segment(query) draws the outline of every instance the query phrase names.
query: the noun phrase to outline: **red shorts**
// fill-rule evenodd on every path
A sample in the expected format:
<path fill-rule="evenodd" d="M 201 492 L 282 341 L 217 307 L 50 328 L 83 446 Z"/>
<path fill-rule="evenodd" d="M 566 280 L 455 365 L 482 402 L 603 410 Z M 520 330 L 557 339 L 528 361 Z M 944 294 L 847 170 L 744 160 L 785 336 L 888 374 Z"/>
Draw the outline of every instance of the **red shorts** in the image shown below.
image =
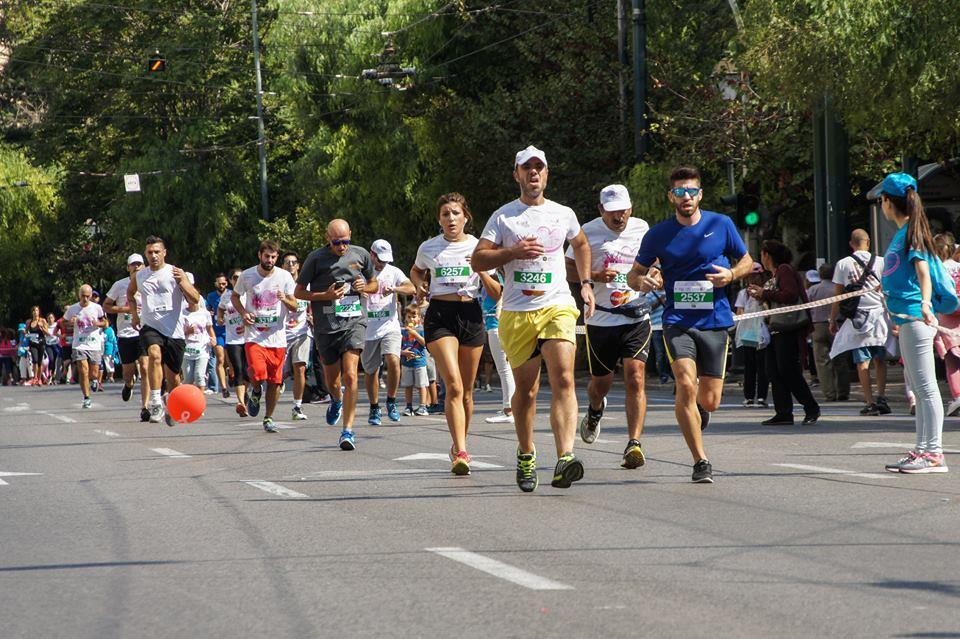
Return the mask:
<path fill-rule="evenodd" d="M 249 378 L 252 383 L 266 381 L 270 383 L 280 385 L 283 380 L 283 367 L 286 351 L 286 347 L 265 347 L 255 343 L 246 343 L 244 346 Z"/>

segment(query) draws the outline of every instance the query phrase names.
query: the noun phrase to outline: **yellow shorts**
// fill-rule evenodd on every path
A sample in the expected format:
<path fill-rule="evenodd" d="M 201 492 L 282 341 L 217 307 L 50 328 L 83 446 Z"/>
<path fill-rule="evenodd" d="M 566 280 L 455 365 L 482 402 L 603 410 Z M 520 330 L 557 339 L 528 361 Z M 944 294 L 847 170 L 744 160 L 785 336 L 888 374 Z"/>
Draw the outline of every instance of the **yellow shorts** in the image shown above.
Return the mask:
<path fill-rule="evenodd" d="M 499 321 L 499 334 L 501 343 L 509 363 L 515 369 L 539 353 L 539 348 L 541 340 L 560 339 L 576 344 L 576 321 L 580 313 L 575 306 L 551 306 L 532 311 L 502 311 Z"/>

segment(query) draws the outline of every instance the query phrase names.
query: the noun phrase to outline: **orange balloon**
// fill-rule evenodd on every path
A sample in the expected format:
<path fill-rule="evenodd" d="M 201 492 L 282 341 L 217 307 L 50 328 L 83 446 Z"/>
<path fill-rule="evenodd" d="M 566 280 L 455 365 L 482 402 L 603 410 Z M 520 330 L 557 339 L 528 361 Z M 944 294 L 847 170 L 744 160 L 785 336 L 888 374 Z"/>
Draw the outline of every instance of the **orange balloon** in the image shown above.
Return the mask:
<path fill-rule="evenodd" d="M 206 407 L 206 399 L 203 393 L 198 387 L 188 384 L 182 384 L 171 391 L 167 400 L 167 410 L 170 416 L 178 423 L 192 423 L 201 417 Z"/>

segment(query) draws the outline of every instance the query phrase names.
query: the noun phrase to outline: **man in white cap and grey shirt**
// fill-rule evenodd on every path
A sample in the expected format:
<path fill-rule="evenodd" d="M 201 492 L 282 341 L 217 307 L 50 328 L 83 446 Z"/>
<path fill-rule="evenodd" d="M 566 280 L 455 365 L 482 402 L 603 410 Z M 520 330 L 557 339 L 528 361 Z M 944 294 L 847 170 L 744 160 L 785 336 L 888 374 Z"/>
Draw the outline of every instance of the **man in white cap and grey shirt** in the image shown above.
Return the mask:
<path fill-rule="evenodd" d="M 149 388 L 147 376 L 148 355 L 140 348 L 139 329 L 133 325 L 131 305 L 135 302 L 139 311 L 141 295 L 138 291 L 133 302 L 128 300 L 127 293 L 131 278 L 144 266 L 144 259 L 139 253 L 134 253 L 127 257 L 128 276 L 114 283 L 107 293 L 103 306 L 105 312 L 117 315 L 116 325 L 119 355 L 121 360 L 124 383 L 122 394 L 123 401 L 129 401 L 132 394 L 135 374 L 139 375 L 140 380 L 141 400 L 140 421 L 145 422 L 149 421 L 150 414 L 147 405 L 149 397 Z"/>
<path fill-rule="evenodd" d="M 384 239 L 379 239 L 372 243 L 370 252 L 374 265 L 378 291 L 371 293 L 361 293 L 363 312 L 367 321 L 364 347 L 360 358 L 365 376 L 365 385 L 370 404 L 369 425 L 382 425 L 382 412 L 379 402 L 379 370 L 382 362 L 387 366 L 387 415 L 392 422 L 400 421 L 400 413 L 396 400 L 400 379 L 401 327 L 399 320 L 397 293 L 413 296 L 416 292 L 414 285 L 400 269 L 392 265 L 394 258 L 390 243 Z"/>
<path fill-rule="evenodd" d="M 534 439 L 534 422 L 542 359 L 546 362 L 551 390 L 551 421 L 558 459 L 551 484 L 558 488 L 568 488 L 583 476 L 583 464 L 573 453 L 578 409 L 573 376 L 576 347 L 576 321 L 579 311 L 567 284 L 564 243 L 569 242 L 572 247 L 587 319 L 594 314 L 594 299 L 590 247 L 573 210 L 543 197 L 548 178 L 546 155 L 535 147 L 529 146 L 515 155 L 513 177 L 520 189 L 519 198 L 502 206 L 489 218 L 472 256 L 471 267 L 477 272 L 503 267 L 505 275 L 499 331 L 504 351 L 513 370 L 516 384 L 512 405 L 518 441 L 516 479 L 521 491 L 532 492 L 538 485 Z"/>
<path fill-rule="evenodd" d="M 649 307 L 644 298 L 650 287 L 640 292 L 634 291 L 627 285 L 627 274 L 631 269 L 649 225 L 643 220 L 632 216 L 632 204 L 626 187 L 613 183 L 600 191 L 599 217 L 583 225 L 582 229 L 590 244 L 592 260 L 590 277 L 595 281 L 596 313 L 586 321 L 587 359 L 591 377 L 588 387 L 588 406 L 579 428 L 581 439 L 591 445 L 600 433 L 600 423 L 618 362 L 622 360 L 625 386 L 628 439 L 621 466 L 631 469 L 644 465 L 645 459 L 640 442 L 646 413 L 645 368 L 652 334 Z M 568 248 L 566 258 L 568 281 L 579 282 L 572 248 Z"/>

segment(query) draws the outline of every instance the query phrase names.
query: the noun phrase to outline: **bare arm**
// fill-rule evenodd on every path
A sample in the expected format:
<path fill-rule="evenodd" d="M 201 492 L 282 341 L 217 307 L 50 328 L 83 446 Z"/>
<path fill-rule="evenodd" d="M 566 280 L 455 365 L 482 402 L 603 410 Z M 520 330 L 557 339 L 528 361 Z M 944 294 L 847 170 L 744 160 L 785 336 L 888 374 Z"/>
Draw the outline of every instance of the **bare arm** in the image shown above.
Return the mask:
<path fill-rule="evenodd" d="M 415 266 L 411 268 L 410 275 L 410 279 L 414 287 L 414 294 L 419 298 L 425 297 L 428 292 L 428 284 L 426 278 L 428 271 Z"/>
<path fill-rule="evenodd" d="M 201 299 L 200 293 L 189 280 L 183 270 L 178 267 L 173 267 L 173 275 L 179 286 L 187 302 L 193 304 L 199 304 Z M 132 282 L 135 278 L 131 278 Z"/>
<path fill-rule="evenodd" d="M 491 276 L 485 272 L 482 271 L 478 273 L 488 296 L 497 301 L 501 298 L 502 292 L 502 288 L 497 278 Z"/>
<path fill-rule="evenodd" d="M 471 258 L 471 265 L 474 271 L 483 271 L 494 270 L 515 259 L 534 259 L 544 254 L 544 247 L 536 238 L 526 238 L 521 240 L 515 245 L 508 248 L 497 245 L 487 239 L 480 239 Z"/>
<path fill-rule="evenodd" d="M 706 279 L 712 283 L 715 288 L 726 286 L 735 280 L 743 278 L 751 271 L 753 263 L 753 258 L 746 252 L 732 268 L 728 268 L 716 265 L 711 265 L 715 272 L 706 274 Z"/>
<path fill-rule="evenodd" d="M 338 288 L 335 282 L 325 291 L 317 292 L 309 290 L 303 285 L 298 283 L 295 288 L 294 295 L 295 298 L 313 302 L 322 301 L 331 301 L 342 298 L 345 295 L 347 288 L 346 284 Z"/>
<path fill-rule="evenodd" d="M 106 297 L 102 306 L 105 312 L 114 314 L 125 313 L 129 312 L 129 306 L 119 306 L 113 298 Z"/>
<path fill-rule="evenodd" d="M 839 315 L 839 302 L 833 302 L 831 305 L 831 309 L 829 319 L 830 332 L 835 332 L 836 323 Z M 835 295 L 839 295 L 843 293 L 843 286 L 835 283 Z"/>
<path fill-rule="evenodd" d="M 392 292 L 407 296 L 411 296 L 416 295 L 416 289 L 415 285 L 412 281 L 408 279 L 394 288 Z"/>
<path fill-rule="evenodd" d="M 930 274 L 929 265 L 927 261 L 917 259 L 914 263 L 922 298 L 921 307 L 923 318 L 926 324 L 932 326 L 936 326 L 938 322 L 932 310 L 932 282 Z"/>
<path fill-rule="evenodd" d="M 591 279 L 591 249 L 588 241 L 582 230 L 575 237 L 570 240 L 570 244 L 573 249 L 574 253 L 577 270 L 581 282 Z M 593 290 L 593 285 L 589 283 L 581 284 L 581 296 L 585 304 L 584 318 L 588 319 L 592 317 L 595 311 L 595 300 Z"/>

